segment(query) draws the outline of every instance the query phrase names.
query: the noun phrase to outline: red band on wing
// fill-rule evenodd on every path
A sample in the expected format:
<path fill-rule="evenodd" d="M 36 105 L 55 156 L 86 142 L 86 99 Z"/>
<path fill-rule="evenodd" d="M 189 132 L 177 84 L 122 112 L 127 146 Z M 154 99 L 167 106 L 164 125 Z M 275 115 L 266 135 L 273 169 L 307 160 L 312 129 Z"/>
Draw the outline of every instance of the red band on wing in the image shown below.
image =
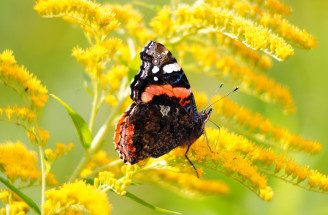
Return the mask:
<path fill-rule="evenodd" d="M 170 85 L 151 85 L 145 88 L 145 92 L 143 92 L 141 96 L 141 100 L 146 103 L 147 103 L 152 100 L 155 95 L 157 96 L 165 94 L 170 97 L 173 97 L 180 98 L 180 105 L 184 106 L 185 105 L 190 102 L 189 100 L 184 102 L 183 101 L 184 99 L 189 97 L 191 93 L 190 89 L 188 89 L 181 87 L 174 87 L 174 88 Z"/>

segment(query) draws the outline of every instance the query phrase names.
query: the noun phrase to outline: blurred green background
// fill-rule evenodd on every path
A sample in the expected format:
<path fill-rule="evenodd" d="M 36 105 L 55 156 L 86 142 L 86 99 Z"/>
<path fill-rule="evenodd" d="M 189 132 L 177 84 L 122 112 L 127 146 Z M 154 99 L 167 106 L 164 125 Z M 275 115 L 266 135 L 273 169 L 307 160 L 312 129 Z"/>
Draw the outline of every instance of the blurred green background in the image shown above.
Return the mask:
<path fill-rule="evenodd" d="M 328 91 L 328 60 L 327 56 L 328 44 L 328 0 L 284 0 L 286 4 L 292 7 L 294 11 L 290 19 L 293 24 L 305 29 L 318 39 L 318 47 L 310 51 L 296 49 L 295 55 L 284 62 L 274 62 L 274 66 L 269 72 L 270 76 L 289 87 L 297 108 L 297 113 L 290 115 L 283 115 L 278 108 L 245 96 L 241 93 L 236 93 L 231 97 L 240 103 L 256 111 L 260 112 L 273 121 L 275 125 L 283 126 L 295 133 L 311 139 L 321 141 L 324 149 L 318 155 L 313 156 L 296 153 L 289 153 L 290 156 L 294 156 L 299 163 L 307 164 L 323 173 L 328 174 L 328 119 L 327 115 L 328 101 L 325 96 Z M 60 19 L 43 19 L 33 9 L 34 1 L 11 0 L 11 1 L 0 0 L 0 51 L 7 49 L 12 49 L 19 65 L 25 65 L 29 71 L 37 76 L 50 92 L 56 95 L 68 103 L 86 119 L 88 119 L 91 106 L 91 99 L 83 87 L 83 72 L 82 68 L 71 55 L 72 48 L 77 45 L 83 46 L 87 45 L 84 35 L 78 26 L 73 26 Z M 274 178 L 269 178 L 269 184 L 275 192 L 275 196 L 269 203 L 262 200 L 241 185 L 224 176 L 217 175 L 231 186 L 231 191 L 229 195 L 218 197 L 210 197 L 206 199 L 188 199 L 167 190 L 150 185 L 145 185 L 128 188 L 131 192 L 143 198 L 154 205 L 188 214 L 315 214 L 319 215 L 328 214 L 328 196 L 307 191 Z M 56 142 L 68 143 L 73 142 L 76 146 L 70 155 L 59 160 L 55 164 L 53 169 L 59 181 L 64 182 L 73 170 L 82 154 L 83 150 L 80 145 L 73 124 L 62 106 L 51 98 L 44 109 L 39 124 L 50 132 L 49 147 L 53 147 Z M 156 213 L 126 198 L 109 193 L 110 200 L 113 205 L 113 214 L 156 214 Z M 0 122 L 0 142 L 7 140 L 28 142 L 24 130 L 15 126 Z M 217 88 L 218 82 L 210 82 L 199 75 L 186 72 L 194 90 L 212 92 Z M 10 89 L 0 86 L 0 108 L 9 105 L 20 104 L 19 97 Z M 112 156 L 117 156 L 112 143 L 113 133 L 108 133 L 104 149 Z M 39 191 L 34 187 L 23 191 L 30 194 L 35 201 L 39 202 Z M 154 15 L 153 11 L 141 9 L 147 20 Z M 108 110 L 102 108 L 99 119 L 108 114 Z M 32 150 L 35 146 L 27 145 Z M 225 89 L 230 90 L 234 85 Z"/>

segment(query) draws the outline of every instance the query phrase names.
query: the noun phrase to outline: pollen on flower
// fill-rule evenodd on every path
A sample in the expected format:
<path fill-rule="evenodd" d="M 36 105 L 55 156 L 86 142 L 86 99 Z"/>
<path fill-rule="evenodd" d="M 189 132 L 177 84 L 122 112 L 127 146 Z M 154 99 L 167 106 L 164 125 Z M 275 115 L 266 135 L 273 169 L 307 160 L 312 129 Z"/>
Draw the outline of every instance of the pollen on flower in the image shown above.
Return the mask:
<path fill-rule="evenodd" d="M 92 215 L 106 215 L 110 214 L 111 209 L 111 205 L 108 201 L 106 193 L 99 192 L 95 187 L 85 183 L 84 181 L 76 181 L 73 183 L 69 183 L 63 185 L 57 189 L 51 189 L 46 191 L 46 200 L 43 206 L 42 205 L 45 214 L 51 213 L 58 214 L 56 213 L 65 214 L 81 214 L 85 212 Z"/>
<path fill-rule="evenodd" d="M 24 145 L 20 142 L 15 143 L 8 142 L 0 144 L 0 160 L 1 172 L 7 175 L 8 178 L 13 182 L 19 178 L 23 181 L 28 181 L 32 182 L 39 178 L 41 173 L 37 168 L 37 164 L 36 155 L 33 151 L 28 151 Z"/>

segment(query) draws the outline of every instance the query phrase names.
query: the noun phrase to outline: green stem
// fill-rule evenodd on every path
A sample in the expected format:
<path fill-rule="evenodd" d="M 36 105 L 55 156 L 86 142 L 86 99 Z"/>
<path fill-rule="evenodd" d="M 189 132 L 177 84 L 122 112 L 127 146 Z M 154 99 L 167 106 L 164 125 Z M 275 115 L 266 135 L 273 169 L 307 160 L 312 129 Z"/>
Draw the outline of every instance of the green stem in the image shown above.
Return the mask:
<path fill-rule="evenodd" d="M 41 214 L 43 214 L 43 208 L 42 206 L 44 205 L 45 197 L 45 191 L 46 179 L 44 163 L 44 159 L 43 148 L 41 144 L 39 144 L 40 161 L 41 163 Z"/>
<path fill-rule="evenodd" d="M 111 126 L 112 121 L 114 117 L 119 110 L 123 103 L 125 99 L 124 95 L 119 101 L 116 107 L 114 108 L 104 124 L 99 130 L 92 142 L 90 147 L 85 153 L 78 165 L 71 176 L 68 182 L 71 182 L 76 179 L 94 153 L 96 153 L 101 147 L 103 143 L 103 140 L 108 131 Z"/>
<path fill-rule="evenodd" d="M 73 172 L 73 173 L 69 179 L 68 182 L 70 183 L 74 181 L 72 180 L 75 180 L 83 169 L 88 162 L 91 156 L 90 155 L 88 152 L 85 152 L 84 156 L 83 156 L 78 165 Z"/>
<path fill-rule="evenodd" d="M 96 83 L 94 83 L 95 89 L 94 100 L 93 98 L 92 112 L 90 118 L 89 124 L 89 128 L 90 132 L 92 132 L 96 116 L 96 115 L 98 111 L 98 103 L 100 90 L 100 86 L 99 81 L 96 81 Z"/>

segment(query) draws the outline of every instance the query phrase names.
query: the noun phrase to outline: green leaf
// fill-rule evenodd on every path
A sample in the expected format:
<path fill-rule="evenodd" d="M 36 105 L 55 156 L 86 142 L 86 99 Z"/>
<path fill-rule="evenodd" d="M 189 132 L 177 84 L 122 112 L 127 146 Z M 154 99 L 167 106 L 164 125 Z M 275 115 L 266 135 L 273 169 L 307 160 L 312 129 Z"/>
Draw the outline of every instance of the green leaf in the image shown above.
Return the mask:
<path fill-rule="evenodd" d="M 179 212 L 172 211 L 157 207 L 158 206 L 154 206 L 147 202 L 143 200 L 129 192 L 126 192 L 128 193 L 124 196 L 129 198 L 144 206 L 154 210 L 158 212 L 166 213 L 177 214 L 182 214 Z"/>
<path fill-rule="evenodd" d="M 83 118 L 77 113 L 68 105 L 59 98 L 56 96 L 52 94 L 49 94 L 63 105 L 70 116 L 74 124 L 79 137 L 82 144 L 85 149 L 88 149 L 90 146 L 92 142 L 92 135 L 87 124 Z"/>
<path fill-rule="evenodd" d="M 136 55 L 130 63 L 128 67 L 129 69 L 127 76 L 128 78 L 128 83 L 130 83 L 135 75 L 136 75 L 140 67 L 140 65 L 141 61 L 139 55 Z"/>
<path fill-rule="evenodd" d="M 40 208 L 37 205 L 34 201 L 19 190 L 8 181 L 2 177 L 0 175 L 0 181 L 12 191 L 20 197 L 24 202 L 28 204 L 31 209 L 35 211 L 36 214 L 41 214 Z"/>

